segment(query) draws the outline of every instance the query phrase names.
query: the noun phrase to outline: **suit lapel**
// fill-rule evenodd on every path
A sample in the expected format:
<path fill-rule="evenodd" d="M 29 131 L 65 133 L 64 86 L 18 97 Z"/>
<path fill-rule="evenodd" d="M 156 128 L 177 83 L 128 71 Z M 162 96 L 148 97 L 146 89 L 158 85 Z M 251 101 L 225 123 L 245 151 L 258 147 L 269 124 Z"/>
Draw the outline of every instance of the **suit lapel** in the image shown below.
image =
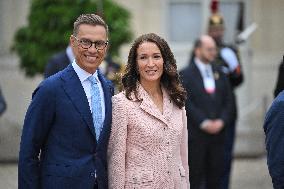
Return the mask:
<path fill-rule="evenodd" d="M 194 72 L 194 77 L 196 80 L 197 84 L 196 86 L 200 87 L 200 89 L 204 94 L 208 94 L 207 93 L 205 90 L 205 89 L 202 76 L 195 62 L 195 61 L 189 66 L 192 66 L 193 74 Z"/>
<path fill-rule="evenodd" d="M 64 83 L 62 87 L 63 87 L 66 93 L 67 94 L 74 105 L 91 131 L 95 138 L 96 135 L 92 120 L 92 115 L 90 110 L 89 105 L 85 92 L 81 83 L 78 77 L 71 64 L 69 64 L 65 71 L 63 73 L 61 77 L 65 82 Z"/>
<path fill-rule="evenodd" d="M 213 63 L 212 65 L 212 70 L 214 75 L 215 85 L 215 93 L 214 97 L 218 96 L 218 92 L 219 94 L 221 89 L 222 91 L 222 87 L 220 85 L 220 81 L 219 77 L 220 79 L 220 74 L 217 69 L 214 65 Z"/>
<path fill-rule="evenodd" d="M 105 137 L 107 133 L 110 129 L 112 117 L 112 106 L 111 99 L 114 92 L 113 88 L 109 81 L 108 82 L 100 72 L 98 69 L 98 76 L 103 88 L 104 93 L 105 105 L 105 118 L 102 131 L 101 132 L 99 139 L 99 143 L 102 139 L 102 137 Z"/>
<path fill-rule="evenodd" d="M 214 98 L 215 94 L 214 93 L 212 94 L 210 94 L 206 92 L 204 84 L 202 75 L 201 75 L 200 71 L 197 66 L 195 62 L 194 61 L 192 65 L 193 67 L 194 73 L 196 74 L 195 79 L 196 77 L 198 84 L 196 85 L 202 87 L 202 89 L 200 89 L 205 95 L 211 98 Z M 215 70 L 213 68 L 213 64 L 212 67 L 213 75 L 215 72 Z M 215 93 L 218 91 L 216 91 L 217 89 L 216 87 L 218 86 L 215 86 Z M 214 77 L 215 83 L 215 85 L 217 85 L 216 82 L 217 83 Z"/>
<path fill-rule="evenodd" d="M 173 112 L 173 103 L 168 94 L 165 88 L 162 88 L 163 94 L 163 116 L 166 120 L 166 124 L 169 124 L 171 119 L 173 115 L 172 116 Z"/>
<path fill-rule="evenodd" d="M 139 83 L 138 88 L 138 95 L 141 100 L 142 98 L 142 101 L 140 105 L 140 108 L 144 111 L 156 118 L 163 122 L 167 125 L 169 126 L 169 123 L 165 116 L 161 113 L 152 100 L 148 94 Z M 169 99 L 164 99 L 164 97 L 167 95 L 164 95 L 165 91 L 163 90 L 163 108 L 165 111 L 166 115 L 168 115 L 168 117 L 171 113 L 169 112 L 173 110 L 165 110 L 170 107 L 171 107 Z M 165 106 L 165 102 L 167 103 Z M 168 118 L 170 118 L 169 116 Z"/>

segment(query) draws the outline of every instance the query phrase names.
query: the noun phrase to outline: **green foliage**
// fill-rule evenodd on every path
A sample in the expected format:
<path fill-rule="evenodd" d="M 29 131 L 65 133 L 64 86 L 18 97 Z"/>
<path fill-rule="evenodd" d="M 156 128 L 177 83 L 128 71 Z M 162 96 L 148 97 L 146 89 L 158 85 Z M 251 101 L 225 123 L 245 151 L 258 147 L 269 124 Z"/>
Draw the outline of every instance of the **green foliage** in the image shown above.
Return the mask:
<path fill-rule="evenodd" d="M 38 73 L 43 73 L 46 64 L 50 56 L 66 48 L 69 42 L 69 38 L 73 30 L 73 23 L 80 14 L 85 13 L 97 13 L 97 4 L 98 0 L 32 0 L 30 13 L 28 19 L 28 26 L 20 28 L 16 33 L 14 37 L 14 43 L 12 50 L 16 51 L 20 58 L 20 65 L 25 71 L 26 75 L 33 76 Z M 110 35 L 109 33 L 110 47 L 109 52 L 112 56 L 116 56 L 121 45 L 128 42 L 132 39 L 132 33 L 129 26 L 130 16 L 128 11 L 110 0 L 100 0 L 103 2 L 104 14 L 104 19 L 109 27 Z"/>

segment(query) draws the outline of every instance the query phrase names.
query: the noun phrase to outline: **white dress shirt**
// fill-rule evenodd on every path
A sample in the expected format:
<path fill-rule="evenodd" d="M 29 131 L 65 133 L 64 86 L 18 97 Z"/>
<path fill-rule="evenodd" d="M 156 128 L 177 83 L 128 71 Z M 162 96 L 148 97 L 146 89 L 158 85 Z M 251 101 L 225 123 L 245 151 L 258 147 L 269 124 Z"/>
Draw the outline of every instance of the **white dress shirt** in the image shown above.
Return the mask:
<path fill-rule="evenodd" d="M 213 73 L 212 66 L 211 64 L 207 64 L 203 63 L 200 59 L 196 58 L 195 59 L 195 63 L 201 74 L 203 81 L 204 87 L 207 93 L 212 94 L 214 91 L 215 93 L 215 81 Z M 200 125 L 201 129 L 206 129 L 208 126 L 207 122 L 208 124 L 209 119 L 204 119 L 206 120 L 202 121 Z"/>
<path fill-rule="evenodd" d="M 91 93 L 91 82 L 87 79 L 91 76 L 95 77 L 96 78 L 98 82 L 98 86 L 100 91 L 101 102 L 102 112 L 102 123 L 104 123 L 105 117 L 105 103 L 104 94 L 103 90 L 102 85 L 98 77 L 98 70 L 93 74 L 91 74 L 84 70 L 82 68 L 78 66 L 75 60 L 72 63 L 72 65 L 75 71 L 78 76 L 83 87 L 87 98 L 88 99 L 89 107 L 92 113 Z"/>
<path fill-rule="evenodd" d="M 195 57 L 195 62 L 201 74 L 203 81 L 204 87 L 207 93 L 211 94 L 215 92 L 215 81 L 213 72 L 211 64 L 207 64 L 203 63 L 200 59 L 196 58 Z"/>

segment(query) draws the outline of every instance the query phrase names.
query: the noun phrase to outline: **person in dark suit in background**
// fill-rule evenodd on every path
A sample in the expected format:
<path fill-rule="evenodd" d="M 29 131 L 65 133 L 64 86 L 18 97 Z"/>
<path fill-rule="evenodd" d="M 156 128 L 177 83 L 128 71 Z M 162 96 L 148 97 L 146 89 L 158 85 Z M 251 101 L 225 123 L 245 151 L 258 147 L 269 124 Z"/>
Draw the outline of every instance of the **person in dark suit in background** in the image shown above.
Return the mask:
<path fill-rule="evenodd" d="M 41 188 L 48 189 L 98 189 L 108 189 L 107 168 L 107 149 L 111 127 L 112 113 L 112 109 L 111 98 L 113 94 L 113 85 L 100 72 L 98 68 L 102 62 L 106 54 L 108 42 L 108 27 L 100 16 L 93 14 L 83 14 L 78 17 L 74 24 L 73 34 L 70 37 L 70 43 L 76 59 L 63 70 L 43 81 L 34 92 L 32 100 L 26 114 L 22 133 L 19 156 L 19 165 L 18 169 L 19 173 L 18 183 L 19 189 L 37 189 Z"/>
<path fill-rule="evenodd" d="M 283 59 L 279 66 L 278 73 L 278 75 L 275 88 L 274 93 L 274 97 L 276 98 L 279 93 L 283 90 L 284 90 L 284 56 L 283 54 Z"/>
<path fill-rule="evenodd" d="M 284 131 L 284 91 L 282 91 L 274 100 L 266 115 L 264 123 L 264 131 L 266 136 L 265 141 L 267 153 L 267 163 L 270 175 L 271 176 L 274 189 L 283 189 L 284 187 Z"/>
<path fill-rule="evenodd" d="M 216 57 L 217 51 L 214 40 L 209 36 L 206 35 L 199 38 L 195 44 L 194 51 L 194 57 L 188 67 L 180 72 L 183 84 L 189 95 L 186 103 L 186 107 L 188 123 L 188 132 L 189 166 L 190 172 L 189 176 L 191 189 L 202 189 L 204 181 L 206 185 L 206 189 L 219 189 L 220 187 L 224 156 L 224 141 L 225 137 L 224 128 L 231 122 L 232 108 L 232 95 L 228 80 L 224 74 L 216 65 L 212 64 Z"/>
<path fill-rule="evenodd" d="M 49 59 L 47 64 L 46 65 L 44 72 L 44 78 L 46 78 L 66 68 L 69 64 L 73 62 L 74 58 L 74 54 L 70 45 L 69 44 L 65 50 L 55 54 Z"/>
<path fill-rule="evenodd" d="M 241 66 L 239 54 L 238 50 L 235 45 L 229 44 L 225 44 L 223 39 L 225 31 L 225 24 L 223 16 L 218 12 L 219 4 L 219 0 L 212 0 L 211 8 L 212 14 L 209 18 L 208 29 L 208 34 L 213 38 L 216 43 L 218 51 L 215 63 L 219 65 L 229 80 L 230 85 L 233 98 L 233 113 L 232 111 L 233 116 L 231 121 L 228 125 L 225 132 L 226 134 L 225 140 L 224 159 L 224 167 L 222 179 L 222 185 L 219 189 L 228 189 L 230 184 L 230 178 L 231 168 L 233 157 L 233 152 L 235 139 L 237 116 L 237 99 L 235 93 L 235 89 L 241 85 L 244 80 L 243 71 Z"/>

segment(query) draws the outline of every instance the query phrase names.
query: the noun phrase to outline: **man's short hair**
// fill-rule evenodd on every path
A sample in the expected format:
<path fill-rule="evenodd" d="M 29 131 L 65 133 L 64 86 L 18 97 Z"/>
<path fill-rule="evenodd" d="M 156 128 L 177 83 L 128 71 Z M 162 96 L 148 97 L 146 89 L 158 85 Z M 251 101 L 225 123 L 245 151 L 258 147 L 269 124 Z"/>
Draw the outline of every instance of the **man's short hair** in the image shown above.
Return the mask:
<path fill-rule="evenodd" d="M 106 29 L 107 37 L 108 35 L 108 27 L 104 20 L 99 16 L 95 14 L 83 14 L 79 16 L 74 23 L 73 34 L 75 37 L 78 34 L 79 26 L 83 24 L 93 25 L 94 26 L 98 25 L 102 26 Z"/>

